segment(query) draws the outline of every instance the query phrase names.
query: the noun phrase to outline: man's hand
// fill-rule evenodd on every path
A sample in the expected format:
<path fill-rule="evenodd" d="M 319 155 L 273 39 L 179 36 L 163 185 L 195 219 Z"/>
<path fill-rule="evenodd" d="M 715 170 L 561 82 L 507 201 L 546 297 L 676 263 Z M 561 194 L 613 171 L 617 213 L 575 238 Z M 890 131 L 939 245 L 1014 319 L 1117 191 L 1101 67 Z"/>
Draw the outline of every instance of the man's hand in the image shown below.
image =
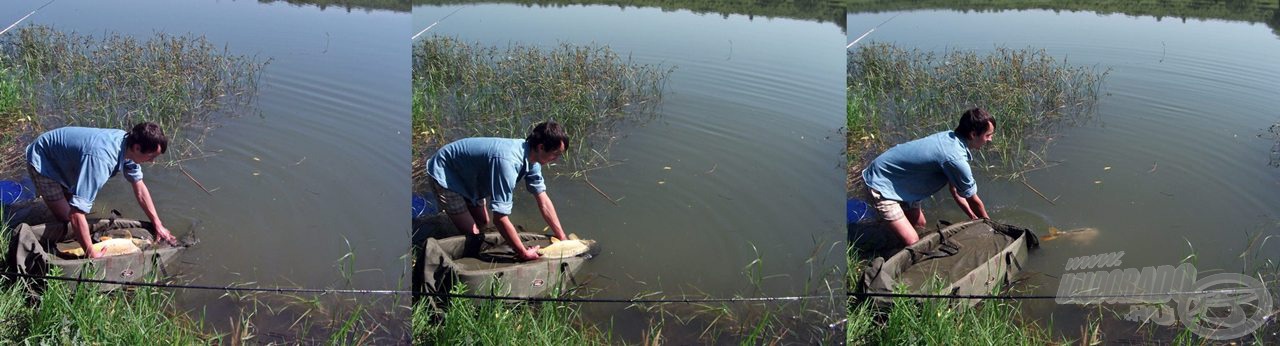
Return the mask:
<path fill-rule="evenodd" d="M 87 258 L 99 258 L 104 256 L 103 252 L 96 251 L 92 246 L 89 246 L 86 250 Z"/>
<path fill-rule="evenodd" d="M 156 238 L 161 241 L 171 246 L 177 246 L 177 242 L 176 238 L 172 236 L 170 232 L 162 225 L 156 225 Z"/>
<path fill-rule="evenodd" d="M 533 246 L 528 248 L 527 248 L 522 252 L 518 254 L 519 259 L 523 261 L 530 261 L 538 259 L 540 256 L 537 252 L 538 249 L 540 249 L 540 246 Z"/>

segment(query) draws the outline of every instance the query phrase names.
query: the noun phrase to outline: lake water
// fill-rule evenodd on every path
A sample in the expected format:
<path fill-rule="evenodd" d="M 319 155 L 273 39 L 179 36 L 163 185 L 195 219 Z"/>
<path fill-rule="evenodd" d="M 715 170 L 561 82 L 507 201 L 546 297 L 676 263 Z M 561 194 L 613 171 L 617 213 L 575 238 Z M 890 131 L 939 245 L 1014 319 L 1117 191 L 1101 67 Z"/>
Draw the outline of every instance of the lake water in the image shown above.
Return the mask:
<path fill-rule="evenodd" d="M 1046 160 L 1062 160 L 1062 165 L 1030 173 L 1028 182 L 1057 203 L 1050 204 L 1019 182 L 996 181 L 980 176 L 979 189 L 994 218 L 1028 226 L 1043 235 L 1049 225 L 1064 230 L 1089 226 L 1101 231 L 1096 239 L 1081 243 L 1067 239 L 1049 241 L 1031 255 L 1031 269 L 1043 274 L 1030 278 L 1035 294 L 1054 294 L 1068 258 L 1124 251 L 1122 269 L 1175 264 L 1192 253 L 1202 278 L 1212 272 L 1243 272 L 1246 266 L 1280 259 L 1280 243 L 1273 241 L 1240 258 L 1252 235 L 1280 235 L 1280 169 L 1269 165 L 1276 140 L 1268 134 L 1268 127 L 1280 121 L 1280 37 L 1266 25 L 1241 22 L 1097 14 L 1089 12 L 1011 11 L 981 13 L 940 10 L 848 15 L 849 41 L 896 15 L 865 39 L 936 52 L 955 50 L 990 52 L 996 47 L 1045 49 L 1049 54 L 1077 66 L 1090 66 L 1110 71 L 1104 81 L 1095 119 L 1081 126 L 1064 129 L 1051 143 Z M 1077 308 L 1048 302 L 1024 302 L 1024 310 L 1043 321 L 1052 318 L 1055 331 L 1078 337 L 1084 314 Z M 944 192 L 924 207 L 930 220 L 964 218 Z M 1134 328 L 1138 323 L 1112 323 L 1119 328 Z"/>
<path fill-rule="evenodd" d="M 438 21 L 428 33 L 499 47 L 512 43 L 549 48 L 562 43 L 606 45 L 637 63 L 673 67 L 656 119 L 642 125 L 622 127 L 609 155 L 621 165 L 589 172 L 591 182 L 619 202 L 614 206 L 581 180 L 563 176 L 550 179 L 547 188 L 566 231 L 600 242 L 604 253 L 588 261 L 581 273 L 599 298 L 629 298 L 646 292 L 661 292 L 661 296 L 786 296 L 832 293 L 822 280 L 842 291 L 843 253 L 841 206 L 843 198 L 843 95 L 843 31 L 834 23 L 740 15 L 698 14 L 686 11 L 608 6 L 570 6 L 551 8 L 488 4 L 455 6 L 416 6 L 413 11 L 414 33 Z M 611 329 L 623 339 L 638 343 L 651 315 L 617 304 L 587 305 L 587 318 Z M 512 219 L 535 232 L 545 226 L 529 194 L 518 194 Z M 678 343 L 694 343 L 702 328 L 691 325 L 665 327 L 663 339 Z M 804 317 L 808 326 L 829 324 L 844 314 L 839 290 L 836 301 L 814 302 L 835 319 Z M 743 267 L 760 258 L 762 291 L 755 291 Z M 800 340 L 828 337 L 843 338 L 843 333 L 796 331 L 790 337 Z M 554 176 L 556 166 L 543 171 Z"/>
<path fill-rule="evenodd" d="M 411 226 L 408 218 L 409 184 L 409 12 L 255 2 L 86 1 L 59 0 L 24 21 L 100 37 L 110 31 L 145 39 L 156 33 L 204 35 L 217 46 L 270 63 L 263 69 L 256 113 L 228 119 L 208 137 L 204 149 L 216 155 L 183 163 L 183 167 L 213 193 L 208 195 L 176 169 L 157 165 L 145 167 L 146 181 L 162 219 L 175 236 L 196 232 L 202 242 L 180 255 L 176 273 L 182 283 L 223 286 L 241 282 L 248 286 L 377 289 L 398 289 L 405 274 L 405 242 Z M 313 312 L 313 324 L 320 328 L 329 317 L 346 318 L 355 304 L 366 305 L 365 323 L 379 323 L 372 340 L 407 340 L 407 299 L 356 297 L 322 298 L 323 312 Z M 254 309 L 251 299 L 220 298 L 223 292 L 176 291 L 181 309 L 205 312 L 204 322 L 223 332 L 230 330 L 228 317 L 245 315 Z M 253 321 L 259 341 L 292 340 L 299 332 L 289 327 L 305 309 L 288 297 L 260 295 L 275 311 L 259 307 Z M 92 217 L 116 208 L 128 217 L 145 219 L 123 179 L 112 179 L 100 194 Z M 17 1 L 0 5 L 0 16 L 9 24 L 45 2 Z M 338 259 L 354 253 L 348 282 Z"/>

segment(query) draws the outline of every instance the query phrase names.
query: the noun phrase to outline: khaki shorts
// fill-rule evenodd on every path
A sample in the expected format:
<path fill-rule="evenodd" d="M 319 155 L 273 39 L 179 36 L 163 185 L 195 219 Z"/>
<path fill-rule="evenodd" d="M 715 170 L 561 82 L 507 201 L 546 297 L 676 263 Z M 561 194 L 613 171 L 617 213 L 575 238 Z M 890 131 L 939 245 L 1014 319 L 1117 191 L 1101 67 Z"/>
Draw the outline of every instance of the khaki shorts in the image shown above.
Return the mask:
<path fill-rule="evenodd" d="M 868 187 L 867 189 L 867 199 L 880 215 L 880 219 L 887 222 L 895 221 L 905 218 L 904 209 L 920 208 L 921 202 L 908 203 L 884 198 L 879 192 Z"/>
<path fill-rule="evenodd" d="M 27 169 L 38 194 L 46 201 L 56 201 L 65 199 L 65 195 L 68 191 L 60 183 L 37 172 L 31 164 L 27 164 Z"/>
<path fill-rule="evenodd" d="M 470 212 L 468 208 L 480 205 L 470 205 L 465 198 L 458 194 L 439 185 L 434 178 L 429 178 L 437 200 L 437 206 L 443 209 L 448 215 L 456 215 Z"/>

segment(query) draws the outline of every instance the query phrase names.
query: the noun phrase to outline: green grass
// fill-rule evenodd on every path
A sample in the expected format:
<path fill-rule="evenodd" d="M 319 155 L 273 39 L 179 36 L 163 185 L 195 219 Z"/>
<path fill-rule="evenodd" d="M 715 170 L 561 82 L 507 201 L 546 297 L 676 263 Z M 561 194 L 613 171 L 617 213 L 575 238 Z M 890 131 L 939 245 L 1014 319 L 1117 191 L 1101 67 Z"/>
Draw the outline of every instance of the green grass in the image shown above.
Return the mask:
<path fill-rule="evenodd" d="M 429 344 L 441 345 L 610 345 L 610 335 L 594 326 L 581 321 L 578 304 L 550 302 L 533 303 L 453 298 L 444 309 L 434 309 L 426 298 L 415 305 L 411 323 L 413 330 L 413 343 L 417 345 Z M 459 282 L 452 288 L 451 293 L 462 294 L 467 292 L 465 285 Z"/>
<path fill-rule="evenodd" d="M 24 157 L 22 151 L 25 147 L 19 144 L 22 134 L 26 133 L 30 123 L 28 108 L 24 103 L 26 99 L 23 95 L 24 90 L 15 71 L 11 68 L 0 57 L 0 171 L 3 171 L 3 167 L 15 167 Z"/>
<path fill-rule="evenodd" d="M 200 332 L 203 323 L 173 309 L 173 295 L 157 288 L 142 287 L 105 293 L 98 292 L 94 284 L 75 286 L 63 281 L 47 281 L 47 286 L 38 300 L 32 300 L 23 285 L 4 277 L 0 282 L 0 343 L 59 344 L 78 344 L 89 343 L 113 345 L 167 344 L 182 345 L 207 344 L 214 343 L 216 336 Z M 0 248 L 7 249 L 12 230 L 6 222 L 0 222 Z M 59 275 L 56 266 L 52 275 Z"/>
<path fill-rule="evenodd" d="M 460 41 L 451 37 L 432 36 L 418 40 L 413 47 L 413 93 L 412 116 L 414 171 L 415 182 L 422 183 L 424 176 L 423 165 L 426 157 L 445 144 L 461 138 L 483 136 L 492 137 L 525 138 L 532 125 L 545 120 L 554 120 L 564 126 L 572 141 L 562 161 L 574 172 L 605 163 L 616 125 L 628 120 L 643 120 L 652 117 L 661 98 L 666 78 L 672 69 L 635 63 L 606 46 L 562 44 L 551 49 L 515 44 L 502 48 Z"/>
<path fill-rule="evenodd" d="M 980 105 L 995 117 L 997 124 L 994 140 L 975 155 L 975 169 L 1014 178 L 1026 170 L 1046 163 L 1041 154 L 1059 126 L 1087 119 L 1094 111 L 1102 79 L 1106 73 L 1089 68 L 1072 66 L 1051 56 L 1043 50 L 998 48 L 986 55 L 967 51 L 953 51 L 941 54 L 907 49 L 884 43 L 864 43 L 848 53 L 847 88 L 847 106 L 849 186 L 860 180 L 859 172 L 870 159 L 894 145 L 942 131 L 954 129 L 961 112 Z"/>
<path fill-rule="evenodd" d="M 5 75 L 0 86 L 0 106 L 17 107 L 17 113 L 30 117 L 30 126 L 18 129 L 7 128 L 6 135 L 27 140 L 42 131 L 63 126 L 82 126 L 127 129 L 139 122 L 150 121 L 160 124 L 170 139 L 170 149 L 164 160 L 175 161 L 199 154 L 199 144 L 218 118 L 246 113 L 256 96 L 260 70 L 266 63 L 247 56 L 234 55 L 226 48 L 217 47 L 202 36 L 180 36 L 158 33 L 145 41 L 119 34 L 108 34 L 102 38 L 57 30 L 47 26 L 25 26 L 0 36 L 0 69 Z M 9 103 L 11 95 L 30 102 Z M 12 173 L 16 165 L 8 165 L 0 168 Z M 26 144 L 19 141 L 9 147 L 22 147 Z"/>
<path fill-rule="evenodd" d="M 1052 342 L 1048 331 L 1036 324 L 1021 321 L 1018 303 L 1013 301 L 989 300 L 974 306 L 967 305 L 965 300 L 894 298 L 892 305 L 886 309 L 878 307 L 868 301 L 861 301 L 850 296 L 846 325 L 847 345 L 854 345 L 1034 345 L 1042 345 Z M 868 260 L 862 259 L 851 249 L 848 258 L 848 275 L 849 289 L 854 291 L 856 283 L 861 279 L 861 270 Z M 940 288 L 945 285 L 932 285 Z"/>

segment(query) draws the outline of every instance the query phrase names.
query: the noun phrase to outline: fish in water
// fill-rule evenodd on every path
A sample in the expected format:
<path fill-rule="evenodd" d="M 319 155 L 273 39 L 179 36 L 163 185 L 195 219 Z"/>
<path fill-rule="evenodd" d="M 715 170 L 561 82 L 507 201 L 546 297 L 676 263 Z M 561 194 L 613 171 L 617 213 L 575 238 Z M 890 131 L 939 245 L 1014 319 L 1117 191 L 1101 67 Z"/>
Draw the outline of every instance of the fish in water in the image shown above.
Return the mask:
<path fill-rule="evenodd" d="M 1050 226 L 1049 229 L 1049 234 L 1039 239 L 1042 241 L 1050 241 L 1059 238 L 1061 238 L 1069 240 L 1080 245 L 1086 245 L 1091 244 L 1094 239 L 1099 235 L 1099 230 L 1091 227 L 1078 228 L 1065 231 L 1060 231 L 1055 227 Z"/>
<path fill-rule="evenodd" d="M 587 252 L 594 241 L 579 239 L 576 234 L 570 234 L 567 240 L 560 240 L 555 237 L 550 237 L 552 244 L 548 246 L 540 248 L 537 251 L 541 257 L 549 259 L 556 259 L 576 256 Z"/>
<path fill-rule="evenodd" d="M 140 252 L 142 246 L 151 244 L 148 240 L 135 238 L 131 239 L 127 238 L 110 238 L 92 245 L 96 251 L 103 253 L 104 256 L 113 256 Z M 61 257 L 70 258 L 81 258 L 85 256 L 84 249 L 76 244 L 73 248 L 59 249 L 59 253 Z"/>

